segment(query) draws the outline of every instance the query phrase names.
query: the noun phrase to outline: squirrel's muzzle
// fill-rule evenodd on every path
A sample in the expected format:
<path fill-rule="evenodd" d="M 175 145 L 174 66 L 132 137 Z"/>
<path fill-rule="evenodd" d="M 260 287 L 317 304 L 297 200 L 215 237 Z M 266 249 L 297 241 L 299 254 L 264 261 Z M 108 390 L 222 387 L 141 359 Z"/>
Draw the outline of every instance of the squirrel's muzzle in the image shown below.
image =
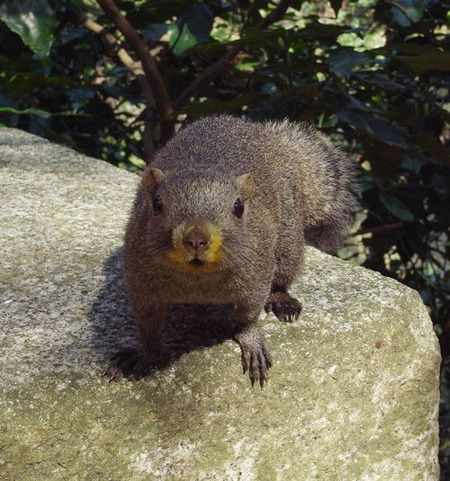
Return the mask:
<path fill-rule="evenodd" d="M 184 270 L 196 271 L 205 270 L 212 270 L 218 268 L 223 258 L 223 252 L 222 248 L 223 238 L 220 229 L 212 222 L 200 220 L 190 222 L 186 222 L 181 224 L 174 229 L 172 233 L 172 242 L 173 248 L 169 255 L 169 259 L 175 263 Z"/>

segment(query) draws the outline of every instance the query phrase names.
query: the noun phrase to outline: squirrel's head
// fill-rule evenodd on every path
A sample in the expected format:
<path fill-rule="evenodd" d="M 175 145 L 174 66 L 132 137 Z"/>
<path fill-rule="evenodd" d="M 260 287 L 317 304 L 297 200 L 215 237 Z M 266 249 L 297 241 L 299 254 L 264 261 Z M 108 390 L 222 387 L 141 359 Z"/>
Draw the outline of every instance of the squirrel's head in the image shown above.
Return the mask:
<path fill-rule="evenodd" d="M 245 234 L 248 212 L 255 187 L 253 176 L 248 173 L 232 176 L 224 171 L 222 176 L 215 171 L 212 176 L 206 171 L 163 172 L 156 168 L 148 168 L 144 175 L 144 185 L 149 207 L 149 229 L 153 245 L 156 237 L 165 246 L 155 250 L 158 256 L 162 256 L 177 268 L 184 271 L 195 272 L 213 271 L 226 268 L 229 254 L 241 245 L 245 245 Z"/>

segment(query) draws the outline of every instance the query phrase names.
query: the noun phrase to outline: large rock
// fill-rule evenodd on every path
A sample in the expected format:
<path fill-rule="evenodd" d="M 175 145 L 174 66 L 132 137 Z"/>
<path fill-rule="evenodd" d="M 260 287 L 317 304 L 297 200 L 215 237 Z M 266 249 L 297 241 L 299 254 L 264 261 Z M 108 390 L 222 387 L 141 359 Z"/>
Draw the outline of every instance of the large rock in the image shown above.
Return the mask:
<path fill-rule="evenodd" d="M 252 389 L 248 378 L 240 373 L 239 347 L 231 340 L 227 313 L 219 309 L 177 309 L 166 333 L 176 359 L 170 366 L 141 381 L 112 383 L 102 376 L 105 360 L 119 345 L 136 342 L 123 289 L 120 249 L 122 236 L 138 176 L 16 130 L 0 128 L 0 307 L 1 311 L 0 356 L 0 480 L 227 480 L 234 481 L 315 480 L 359 481 L 438 480 L 438 385 L 439 349 L 427 312 L 417 293 L 392 280 L 308 248 L 305 272 L 294 289 L 304 306 L 301 320 L 291 325 L 280 324 L 273 316 L 263 316 L 260 323 L 275 360 L 268 387 Z"/>

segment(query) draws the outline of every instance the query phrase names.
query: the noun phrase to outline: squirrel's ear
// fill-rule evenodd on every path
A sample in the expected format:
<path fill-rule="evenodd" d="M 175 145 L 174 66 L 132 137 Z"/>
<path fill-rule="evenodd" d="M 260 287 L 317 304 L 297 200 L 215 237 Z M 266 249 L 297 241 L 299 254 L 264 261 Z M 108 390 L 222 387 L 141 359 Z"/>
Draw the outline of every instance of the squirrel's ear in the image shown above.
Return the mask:
<path fill-rule="evenodd" d="M 165 177 L 163 172 L 156 168 L 148 168 L 144 175 L 144 182 L 145 186 L 150 193 L 154 193 L 159 185 L 163 182 Z"/>
<path fill-rule="evenodd" d="M 256 187 L 253 176 L 247 173 L 240 176 L 236 178 L 236 183 L 242 196 L 242 201 L 251 198 L 254 194 Z"/>

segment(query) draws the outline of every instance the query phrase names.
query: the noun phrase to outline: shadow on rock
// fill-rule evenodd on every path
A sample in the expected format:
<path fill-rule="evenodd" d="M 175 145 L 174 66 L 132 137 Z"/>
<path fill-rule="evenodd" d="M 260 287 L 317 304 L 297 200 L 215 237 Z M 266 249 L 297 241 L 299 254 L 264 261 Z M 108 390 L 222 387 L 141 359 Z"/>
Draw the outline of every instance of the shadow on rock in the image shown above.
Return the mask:
<path fill-rule="evenodd" d="M 130 304 L 127 298 L 124 274 L 122 249 L 116 249 L 105 262 L 105 282 L 93 304 L 90 314 L 90 319 L 92 326 L 92 342 L 99 354 L 100 359 L 106 363 L 119 349 L 138 347 L 138 335 L 133 323 Z M 164 342 L 170 354 L 168 362 L 156 368 L 160 369 L 172 364 L 184 354 L 218 344 L 232 337 L 233 328 L 235 324 L 232 306 L 196 305 L 176 305 L 171 308 L 164 329 Z"/>

